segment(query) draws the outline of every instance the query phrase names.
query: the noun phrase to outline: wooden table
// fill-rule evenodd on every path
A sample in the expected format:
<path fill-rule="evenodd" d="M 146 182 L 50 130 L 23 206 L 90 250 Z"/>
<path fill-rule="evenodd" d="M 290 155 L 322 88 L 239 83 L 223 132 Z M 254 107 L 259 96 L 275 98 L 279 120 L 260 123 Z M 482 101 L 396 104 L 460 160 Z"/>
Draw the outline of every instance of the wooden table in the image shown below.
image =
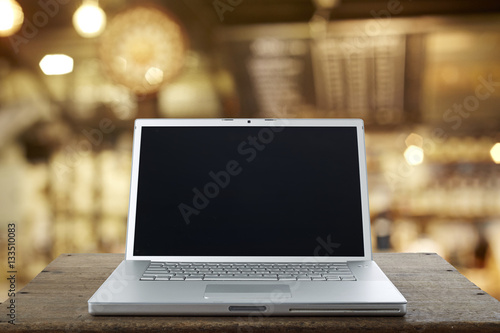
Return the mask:
<path fill-rule="evenodd" d="M 428 253 L 417 254 L 375 254 L 374 259 L 408 300 L 407 313 L 406 317 L 94 317 L 88 314 L 86 302 L 124 257 L 119 254 L 63 254 L 55 260 L 24 288 L 16 294 L 16 325 L 9 324 L 6 314 L 9 299 L 1 305 L 0 331 L 45 332 L 95 332 L 99 331 L 136 332 L 170 331 L 175 332 L 287 332 L 358 331 L 363 330 L 391 332 L 396 331 L 464 331 L 468 332 L 485 331 L 500 332 L 500 302 L 490 296 L 465 278 L 452 266 L 436 254 Z"/>

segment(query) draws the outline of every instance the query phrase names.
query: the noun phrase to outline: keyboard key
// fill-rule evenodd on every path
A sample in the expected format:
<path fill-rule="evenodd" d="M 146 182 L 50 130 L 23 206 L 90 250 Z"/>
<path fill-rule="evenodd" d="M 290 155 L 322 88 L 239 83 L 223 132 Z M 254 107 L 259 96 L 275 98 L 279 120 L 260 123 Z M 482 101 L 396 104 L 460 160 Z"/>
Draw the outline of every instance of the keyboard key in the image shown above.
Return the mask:
<path fill-rule="evenodd" d="M 202 280 L 200 279 L 219 281 L 264 281 L 262 280 L 274 281 L 278 280 L 289 281 L 301 280 L 302 281 L 338 281 L 342 280 L 349 281 L 354 281 L 356 280 L 346 263 L 233 263 L 199 263 L 151 262 L 142 277 L 146 281 L 152 281 L 157 280 L 162 281 Z"/>
<path fill-rule="evenodd" d="M 321 278 L 324 277 L 320 274 L 308 274 L 308 277 L 315 278 Z"/>
<path fill-rule="evenodd" d="M 321 276 L 326 277 L 336 277 L 340 278 L 340 275 L 336 274 L 324 274 Z"/>
<path fill-rule="evenodd" d="M 277 276 L 254 276 L 256 277 L 251 277 L 252 280 L 258 280 L 256 281 L 265 280 L 267 281 L 267 280 L 271 281 L 272 280 L 276 281 L 278 280 Z"/>
<path fill-rule="evenodd" d="M 185 277 L 183 276 L 172 276 L 174 277 L 170 277 L 170 281 L 181 281 L 185 280 Z"/>
<path fill-rule="evenodd" d="M 206 277 L 202 279 L 205 281 L 247 281 L 254 280 L 251 278 L 240 277 L 222 276 L 218 276 L 216 277 Z"/>
<path fill-rule="evenodd" d="M 343 276 L 341 277 L 342 281 L 356 281 L 356 278 L 355 277 L 351 275 L 352 276 Z"/>
<path fill-rule="evenodd" d="M 329 276 L 325 277 L 327 281 L 341 281 L 341 278 L 338 276 Z"/>
<path fill-rule="evenodd" d="M 202 274 L 191 274 L 186 277 L 201 278 L 202 278 L 206 275 Z"/>

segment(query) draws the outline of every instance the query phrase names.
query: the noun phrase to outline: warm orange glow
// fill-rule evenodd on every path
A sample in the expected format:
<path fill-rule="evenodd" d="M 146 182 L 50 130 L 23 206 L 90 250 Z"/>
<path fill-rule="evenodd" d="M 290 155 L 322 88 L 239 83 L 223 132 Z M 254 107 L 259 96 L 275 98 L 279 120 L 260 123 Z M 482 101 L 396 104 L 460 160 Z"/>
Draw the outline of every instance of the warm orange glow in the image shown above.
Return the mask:
<path fill-rule="evenodd" d="M 20 29 L 24 19 L 24 15 L 21 7 L 16 1 L 12 0 L 0 0 L 0 37 L 5 37 L 10 36 L 16 33 Z"/>
<path fill-rule="evenodd" d="M 404 156 L 408 164 L 414 166 L 418 165 L 423 163 L 424 157 L 424 153 L 422 148 L 414 145 L 410 145 L 404 152 Z"/>
<path fill-rule="evenodd" d="M 106 15 L 102 9 L 99 6 L 97 1 L 92 1 L 86 0 L 76 11 L 73 16 L 73 24 L 75 28 L 79 35 L 83 37 L 90 38 L 99 36 L 103 31 L 105 27 L 106 23 Z"/>
<path fill-rule="evenodd" d="M 52 54 L 50 55 L 45 55 L 39 64 L 41 69 L 45 75 L 61 75 L 69 73 L 73 71 L 73 59 L 67 55 L 61 54 Z"/>
<path fill-rule="evenodd" d="M 490 153 L 490 154 L 493 160 L 496 164 L 500 164 L 500 143 L 497 143 L 491 148 Z"/>

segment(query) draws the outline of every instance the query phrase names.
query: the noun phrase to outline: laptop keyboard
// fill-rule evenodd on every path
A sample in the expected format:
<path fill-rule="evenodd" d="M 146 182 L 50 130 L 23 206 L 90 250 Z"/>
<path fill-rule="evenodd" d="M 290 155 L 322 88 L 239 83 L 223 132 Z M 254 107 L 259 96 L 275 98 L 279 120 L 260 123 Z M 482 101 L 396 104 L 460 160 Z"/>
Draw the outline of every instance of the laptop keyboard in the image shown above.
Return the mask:
<path fill-rule="evenodd" d="M 171 262 L 151 262 L 140 279 L 142 281 L 191 281 L 195 280 L 212 281 L 320 281 L 357 281 L 346 263 L 193 263 Z"/>

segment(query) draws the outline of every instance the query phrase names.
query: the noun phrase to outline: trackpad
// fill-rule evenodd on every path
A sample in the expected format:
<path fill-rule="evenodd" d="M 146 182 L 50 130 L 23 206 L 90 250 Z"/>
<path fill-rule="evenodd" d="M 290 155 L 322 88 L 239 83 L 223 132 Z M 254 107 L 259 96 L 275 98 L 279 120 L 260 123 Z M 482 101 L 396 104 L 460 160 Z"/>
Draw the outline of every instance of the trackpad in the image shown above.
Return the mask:
<path fill-rule="evenodd" d="M 285 285 L 264 285 L 246 284 L 242 285 L 238 284 L 230 284 L 226 285 L 222 284 L 214 284 L 212 285 L 207 285 L 205 291 L 204 298 L 209 299 L 272 299 L 291 298 L 292 296 L 289 286 Z"/>

